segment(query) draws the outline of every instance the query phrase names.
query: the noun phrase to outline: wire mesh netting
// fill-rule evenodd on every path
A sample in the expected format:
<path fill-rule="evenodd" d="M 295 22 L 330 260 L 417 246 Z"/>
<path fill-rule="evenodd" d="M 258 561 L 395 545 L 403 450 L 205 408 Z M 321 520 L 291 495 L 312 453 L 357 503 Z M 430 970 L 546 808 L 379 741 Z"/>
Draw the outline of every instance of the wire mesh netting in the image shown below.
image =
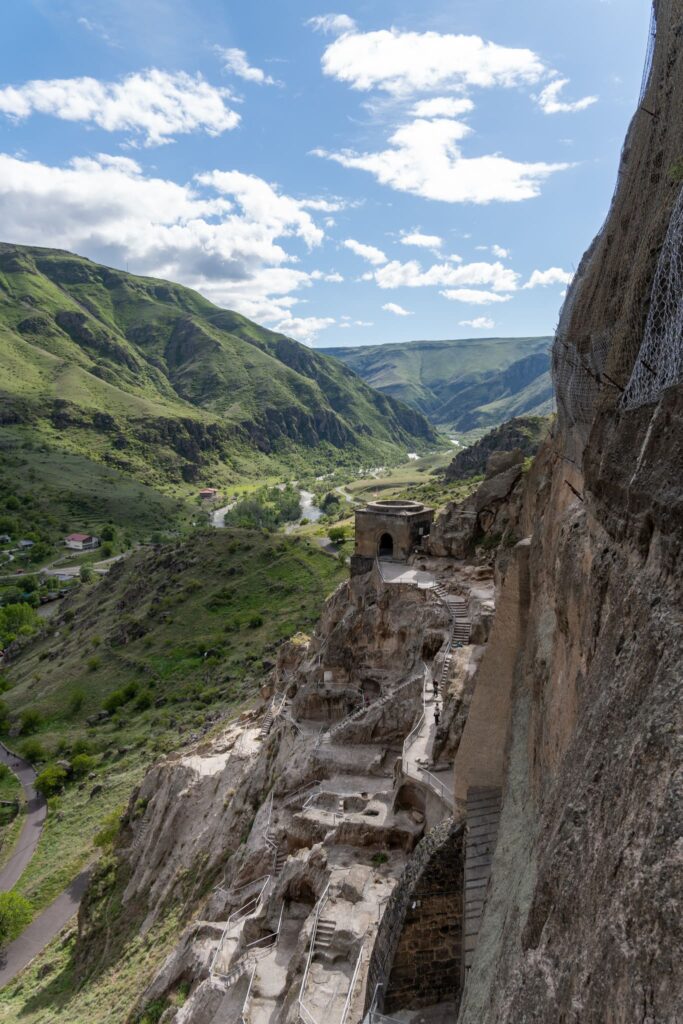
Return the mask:
<path fill-rule="evenodd" d="M 656 27 L 657 27 L 655 6 L 653 4 L 650 22 L 645 62 L 639 96 L 639 104 L 641 103 L 647 90 L 652 66 L 656 36 Z"/>
<path fill-rule="evenodd" d="M 655 274 L 643 339 L 629 381 L 622 398 L 624 408 L 635 408 L 658 400 L 662 390 L 678 382 L 683 375 L 683 187 L 674 206 Z"/>

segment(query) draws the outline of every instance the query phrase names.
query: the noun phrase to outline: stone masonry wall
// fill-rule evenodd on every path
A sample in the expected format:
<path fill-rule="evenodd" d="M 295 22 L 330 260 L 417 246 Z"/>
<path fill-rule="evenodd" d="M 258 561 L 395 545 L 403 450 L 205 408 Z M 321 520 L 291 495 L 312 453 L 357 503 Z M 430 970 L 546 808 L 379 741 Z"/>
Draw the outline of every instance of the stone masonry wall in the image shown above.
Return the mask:
<path fill-rule="evenodd" d="M 429 832 L 417 846 L 384 912 L 373 951 L 368 975 L 367 1002 L 371 1003 L 377 985 L 382 985 L 378 1005 L 388 1014 L 404 1008 L 416 1008 L 447 1000 L 457 1002 L 460 992 L 460 971 L 462 935 L 463 853 L 463 827 L 448 818 Z"/>

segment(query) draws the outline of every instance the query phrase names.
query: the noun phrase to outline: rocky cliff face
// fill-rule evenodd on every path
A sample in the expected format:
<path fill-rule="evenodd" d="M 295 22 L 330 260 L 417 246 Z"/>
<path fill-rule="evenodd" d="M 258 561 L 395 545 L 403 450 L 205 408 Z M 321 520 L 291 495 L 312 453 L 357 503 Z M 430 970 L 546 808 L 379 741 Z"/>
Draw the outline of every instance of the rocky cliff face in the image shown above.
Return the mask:
<path fill-rule="evenodd" d="M 625 143 L 617 190 L 606 224 L 584 258 L 565 304 L 553 357 L 558 400 L 558 425 L 525 481 L 520 526 L 530 540 L 529 569 L 530 599 L 526 631 L 517 654 L 503 813 L 487 908 L 459 1019 L 460 1024 L 670 1022 L 681 1020 L 681 879 L 680 702 L 683 667 L 680 560 L 683 537 L 683 387 L 661 370 L 680 359 L 681 336 L 661 330 L 660 360 L 649 371 L 663 381 L 640 406 L 624 398 L 641 349 L 660 259 L 681 189 L 677 168 L 683 148 L 683 2 L 656 3 L 656 43 L 651 71 Z"/>

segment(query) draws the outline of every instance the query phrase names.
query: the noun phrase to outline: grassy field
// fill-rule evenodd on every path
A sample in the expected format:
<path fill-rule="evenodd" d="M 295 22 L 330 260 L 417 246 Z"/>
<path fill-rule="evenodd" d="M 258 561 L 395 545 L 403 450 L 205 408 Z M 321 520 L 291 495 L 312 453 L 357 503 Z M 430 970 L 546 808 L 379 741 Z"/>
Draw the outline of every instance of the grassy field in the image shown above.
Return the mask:
<path fill-rule="evenodd" d="M 80 753 L 93 758 L 89 773 L 50 799 L 50 815 L 36 854 L 17 887 L 39 911 L 94 856 L 93 839 L 111 813 L 122 807 L 147 766 L 165 751 L 173 750 L 224 714 L 236 711 L 254 699 L 257 682 L 274 658 L 278 643 L 298 631 L 312 628 L 324 600 L 346 574 L 344 566 L 304 538 L 250 531 L 205 529 L 173 544 L 135 554 L 100 581 L 85 585 L 62 603 L 59 614 L 6 670 L 11 687 L 4 695 L 15 722 L 29 709 L 38 716 L 29 733 L 7 741 L 45 764 Z M 105 708 L 110 711 L 98 725 L 92 722 Z"/>
<path fill-rule="evenodd" d="M 0 801 L 17 801 L 19 811 L 15 814 L 10 807 L 5 805 L 0 808 L 0 868 L 4 865 L 12 855 L 15 844 L 22 827 L 24 818 L 25 802 L 21 785 L 18 778 L 3 764 L 0 768 Z"/>

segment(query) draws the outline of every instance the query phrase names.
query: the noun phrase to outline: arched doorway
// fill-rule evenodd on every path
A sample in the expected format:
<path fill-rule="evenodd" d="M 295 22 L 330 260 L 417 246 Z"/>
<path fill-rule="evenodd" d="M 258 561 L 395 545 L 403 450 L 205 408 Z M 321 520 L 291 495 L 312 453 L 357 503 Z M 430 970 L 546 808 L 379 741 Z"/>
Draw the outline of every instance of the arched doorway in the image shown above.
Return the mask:
<path fill-rule="evenodd" d="M 393 540 L 390 534 L 385 533 L 380 536 L 378 547 L 378 556 L 381 558 L 392 558 L 394 549 Z"/>

